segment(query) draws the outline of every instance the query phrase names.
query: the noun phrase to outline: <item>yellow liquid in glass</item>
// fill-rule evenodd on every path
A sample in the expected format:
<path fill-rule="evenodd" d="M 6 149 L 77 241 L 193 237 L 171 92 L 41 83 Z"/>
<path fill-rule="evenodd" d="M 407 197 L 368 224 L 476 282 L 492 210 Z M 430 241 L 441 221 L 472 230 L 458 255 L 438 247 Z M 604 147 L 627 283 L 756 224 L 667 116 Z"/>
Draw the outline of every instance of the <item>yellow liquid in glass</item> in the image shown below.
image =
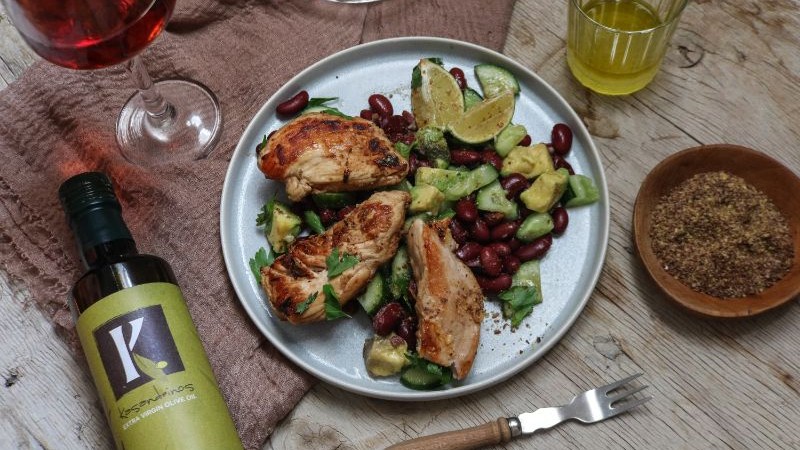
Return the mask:
<path fill-rule="evenodd" d="M 585 4 L 582 8 L 587 17 L 604 26 L 595 24 L 581 16 L 581 12 L 576 10 L 570 14 L 571 27 L 568 42 L 568 64 L 575 77 L 585 86 L 599 93 L 617 95 L 632 93 L 642 88 L 650 82 L 659 68 L 666 46 L 667 37 L 661 28 L 651 31 L 646 31 L 660 26 L 661 22 L 657 14 L 649 4 L 639 0 L 594 0 Z"/>

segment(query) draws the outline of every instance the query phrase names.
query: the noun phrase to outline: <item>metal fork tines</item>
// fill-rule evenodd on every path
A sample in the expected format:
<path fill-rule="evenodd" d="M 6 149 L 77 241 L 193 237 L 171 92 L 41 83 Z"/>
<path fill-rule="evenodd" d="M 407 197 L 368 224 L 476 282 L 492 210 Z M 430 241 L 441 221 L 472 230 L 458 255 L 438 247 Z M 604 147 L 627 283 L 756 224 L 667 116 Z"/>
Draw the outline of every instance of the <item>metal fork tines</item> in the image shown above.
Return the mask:
<path fill-rule="evenodd" d="M 652 397 L 636 398 L 632 396 L 646 388 L 646 385 L 627 389 L 622 389 L 629 383 L 643 374 L 639 373 L 621 380 L 576 395 L 569 404 L 558 407 L 541 408 L 531 413 L 525 413 L 516 418 L 509 418 L 508 422 L 513 436 L 532 433 L 538 430 L 549 428 L 567 420 L 575 419 L 585 423 L 598 422 L 630 410 L 652 399 Z"/>

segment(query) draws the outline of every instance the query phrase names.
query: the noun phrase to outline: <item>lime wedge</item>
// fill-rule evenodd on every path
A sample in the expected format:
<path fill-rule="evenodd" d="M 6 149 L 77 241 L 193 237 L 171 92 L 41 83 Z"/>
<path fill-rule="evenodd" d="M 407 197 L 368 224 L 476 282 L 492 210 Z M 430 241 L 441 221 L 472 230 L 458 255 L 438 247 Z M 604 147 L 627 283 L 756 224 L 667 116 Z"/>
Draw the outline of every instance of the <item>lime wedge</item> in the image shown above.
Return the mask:
<path fill-rule="evenodd" d="M 514 113 L 515 105 L 514 93 L 510 91 L 504 91 L 496 97 L 487 99 L 465 112 L 461 118 L 450 125 L 449 130 L 453 137 L 465 143 L 474 144 L 485 142 L 497 136 L 510 122 Z"/>
<path fill-rule="evenodd" d="M 427 126 L 435 126 L 443 129 L 460 118 L 464 110 L 464 101 L 462 93 L 452 75 L 441 66 L 427 59 L 422 59 L 414 71 L 419 73 L 419 78 L 416 77 L 416 73 L 412 77 L 412 87 L 411 102 L 412 110 L 419 128 Z"/>

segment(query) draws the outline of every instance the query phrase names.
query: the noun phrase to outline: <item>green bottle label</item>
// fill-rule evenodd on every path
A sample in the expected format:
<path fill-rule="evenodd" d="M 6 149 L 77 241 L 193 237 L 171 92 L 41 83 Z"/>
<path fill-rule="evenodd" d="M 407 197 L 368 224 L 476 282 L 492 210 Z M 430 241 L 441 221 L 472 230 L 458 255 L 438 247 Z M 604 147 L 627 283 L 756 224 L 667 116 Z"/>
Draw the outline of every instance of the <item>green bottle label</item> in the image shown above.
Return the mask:
<path fill-rule="evenodd" d="M 100 300 L 81 314 L 77 321 L 78 334 L 117 446 L 121 449 L 242 449 L 241 444 L 179 288 L 172 283 L 149 283 L 119 291 Z"/>

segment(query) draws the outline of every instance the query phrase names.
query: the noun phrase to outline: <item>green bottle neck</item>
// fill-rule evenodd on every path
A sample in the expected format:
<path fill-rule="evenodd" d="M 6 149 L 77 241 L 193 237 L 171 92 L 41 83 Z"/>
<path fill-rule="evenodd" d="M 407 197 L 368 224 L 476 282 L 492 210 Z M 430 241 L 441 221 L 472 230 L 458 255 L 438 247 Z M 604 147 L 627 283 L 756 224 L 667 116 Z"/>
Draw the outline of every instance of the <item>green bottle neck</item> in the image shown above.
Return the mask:
<path fill-rule="evenodd" d="M 71 225 L 76 238 L 84 266 L 89 270 L 103 265 L 120 261 L 126 256 L 138 254 L 138 250 L 129 230 L 123 219 L 118 205 L 110 205 L 102 204 L 86 210 L 72 218 Z"/>

